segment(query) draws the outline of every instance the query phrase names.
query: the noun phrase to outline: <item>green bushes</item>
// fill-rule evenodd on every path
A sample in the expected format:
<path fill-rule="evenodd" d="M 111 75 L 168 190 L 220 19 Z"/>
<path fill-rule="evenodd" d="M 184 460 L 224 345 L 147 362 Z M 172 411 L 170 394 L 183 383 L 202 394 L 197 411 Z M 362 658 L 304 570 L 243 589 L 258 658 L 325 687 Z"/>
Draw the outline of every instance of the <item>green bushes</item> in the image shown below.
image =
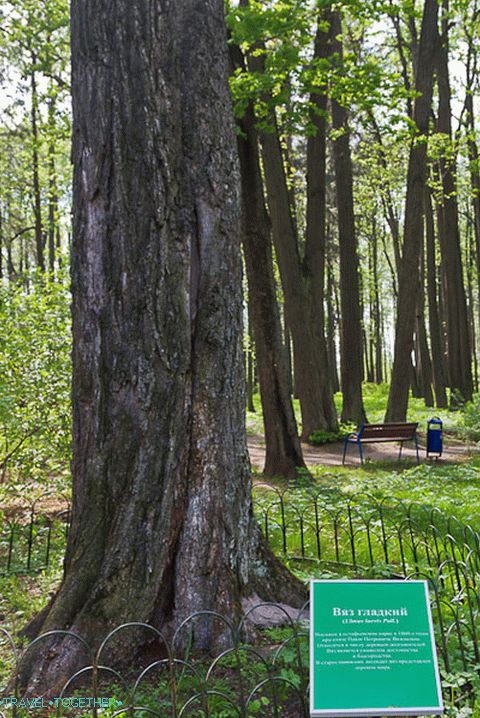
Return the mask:
<path fill-rule="evenodd" d="M 332 432 L 320 430 L 312 432 L 309 437 L 309 443 L 316 445 L 321 445 L 343 440 L 349 433 L 356 431 L 356 427 L 355 424 L 349 423 L 340 423 L 338 432 Z"/>
<path fill-rule="evenodd" d="M 473 398 L 472 402 L 468 402 L 465 406 L 462 413 L 461 434 L 466 438 L 475 441 L 480 441 L 480 394 L 476 394 Z"/>
<path fill-rule="evenodd" d="M 28 285 L 14 284 L 0 288 L 0 323 L 2 330 L 0 337 L 0 482 L 18 480 L 40 480 L 50 474 L 57 474 L 68 466 L 70 454 L 71 403 L 70 399 L 71 345 L 70 322 L 70 294 L 66 282 L 50 280 L 34 273 L 29 279 Z"/>

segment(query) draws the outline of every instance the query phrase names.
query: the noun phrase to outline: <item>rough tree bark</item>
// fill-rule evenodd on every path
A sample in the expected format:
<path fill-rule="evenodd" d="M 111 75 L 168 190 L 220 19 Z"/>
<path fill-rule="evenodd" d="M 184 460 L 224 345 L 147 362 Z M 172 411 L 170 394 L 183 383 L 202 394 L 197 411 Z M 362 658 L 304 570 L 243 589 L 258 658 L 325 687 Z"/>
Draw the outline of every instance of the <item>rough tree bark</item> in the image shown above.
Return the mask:
<path fill-rule="evenodd" d="M 415 89 L 418 94 L 414 101 L 413 118 L 418 131 L 411 144 L 408 168 L 403 247 L 398 296 L 394 356 L 394 360 L 385 422 L 406 421 L 410 381 L 411 360 L 419 270 L 419 264 L 423 219 L 423 202 L 426 179 L 426 144 L 433 89 L 433 72 L 438 33 L 437 29 L 438 5 L 437 0 L 425 0 L 418 52 L 419 56 L 418 67 L 415 80 Z"/>
<path fill-rule="evenodd" d="M 173 626 L 197 609 L 213 609 L 233 617 L 240 614 L 242 596 L 276 597 L 292 604 L 301 600 L 302 588 L 267 550 L 253 518 L 245 434 L 238 162 L 232 110 L 228 90 L 228 57 L 222 0 L 157 1 L 139 0 L 74 0 L 72 5 L 74 224 L 72 263 L 73 317 L 73 516 L 68 541 L 65 579 L 36 629 L 68 628 L 95 645 L 105 631 L 126 620 L 147 620 L 157 626 Z M 71 639 L 54 638 L 39 645 L 22 671 L 30 692 L 47 688 L 52 693 L 79 663 L 79 648 Z M 193 636 L 197 647 L 207 647 L 223 638 L 216 623 L 203 623 Z M 133 641 L 124 644 L 124 657 L 131 658 L 137 647 Z"/>
<path fill-rule="evenodd" d="M 341 381 L 343 400 L 341 421 L 352 421 L 360 425 L 365 422 L 366 418 L 362 397 L 362 334 L 360 304 L 359 273 L 359 265 L 356 240 L 353 195 L 353 174 L 350 147 L 350 138 L 347 109 L 333 98 L 331 102 L 333 128 L 338 132 L 333 144 L 333 150 L 337 196 L 340 260 L 341 338 Z M 339 11 L 330 11 L 328 15 L 330 26 L 330 47 L 341 66 L 343 56 L 341 18 Z"/>

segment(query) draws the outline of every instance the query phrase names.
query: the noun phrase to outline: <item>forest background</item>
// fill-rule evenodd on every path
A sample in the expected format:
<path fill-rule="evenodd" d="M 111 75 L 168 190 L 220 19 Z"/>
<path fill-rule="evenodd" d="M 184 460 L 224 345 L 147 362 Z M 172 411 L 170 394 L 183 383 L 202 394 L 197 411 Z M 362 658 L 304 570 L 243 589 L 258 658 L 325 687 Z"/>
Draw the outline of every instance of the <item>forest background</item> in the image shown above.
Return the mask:
<path fill-rule="evenodd" d="M 244 206 L 243 247 L 245 266 L 245 349 L 248 409 L 255 410 L 254 393 L 260 391 L 266 446 L 265 474 L 292 477 L 304 464 L 295 421 L 300 424 L 302 438 L 325 441 L 366 420 L 361 382 L 388 384 L 387 420 L 406 420 L 408 395 L 424 398 L 426 407 L 467 409 L 467 424 L 475 426 L 480 409 L 472 400 L 478 388 L 480 273 L 480 172 L 476 118 L 477 113 L 479 8 L 476 1 L 315 3 L 304 0 L 241 2 L 226 3 L 231 55 L 231 87 L 237 120 Z M 69 264 L 71 183 L 70 142 L 69 8 L 65 0 L 22 0 L 3 4 L 0 11 L 1 151 L 0 160 L 0 318 L 0 469 L 2 482 L 9 476 L 40 479 L 67 470 L 70 450 L 70 349 Z M 340 418 L 332 397 L 342 395 Z"/>
<path fill-rule="evenodd" d="M 169 142 L 168 123 L 180 127 L 188 178 L 184 185 L 221 197 L 215 204 L 217 240 L 224 239 L 226 222 L 236 223 L 227 199 L 234 185 L 231 118 L 222 64 L 211 63 L 211 80 L 191 60 L 194 51 L 226 60 L 221 0 L 202 0 L 212 16 L 197 14 L 198 32 L 187 21 L 203 3 L 168 4 L 171 20 L 185 30 L 162 62 L 179 84 L 181 99 L 166 111 L 162 95 L 148 94 L 157 64 L 139 78 L 137 61 L 157 31 L 140 12 L 148 3 L 117 0 L 111 17 L 108 3 L 73 3 L 76 128 L 77 183 L 72 191 L 69 10 L 66 0 L 20 0 L 0 8 L 1 155 L 0 172 L 0 507 L 6 528 L 0 546 L 7 568 L 0 584 L 0 617 L 12 634 L 37 614 L 28 631 L 68 625 L 93 642 L 98 636 L 97 615 L 112 625 L 130 618 L 150 621 L 159 605 L 179 619 L 207 606 L 231 615 L 251 593 L 301 606 L 303 587 L 266 548 L 267 544 L 304 583 L 313 576 L 406 576 L 426 566 L 445 589 L 444 566 L 455 564 L 456 577 L 446 603 L 436 593 L 438 615 L 454 616 L 454 623 L 437 626 L 444 664 L 444 688 L 460 688 L 457 705 L 478 691 L 477 609 L 471 609 L 471 571 L 478 549 L 478 460 L 462 456 L 460 466 L 372 467 L 331 473 L 304 463 L 305 442 L 331 442 L 365 421 L 401 421 L 440 414 L 447 429 L 480 439 L 479 369 L 480 245 L 480 172 L 477 125 L 479 10 L 476 1 L 342 2 L 287 0 L 227 2 L 231 91 L 236 119 L 242 207 L 243 286 L 224 276 L 234 277 L 237 233 L 211 250 L 212 266 L 201 266 L 203 205 L 186 200 L 193 234 L 183 288 L 177 281 L 173 249 L 164 268 L 162 247 L 172 248 L 176 235 L 137 232 L 137 227 L 157 222 L 163 195 L 145 192 L 146 177 L 154 177 L 175 144 Z M 202 320 L 192 368 L 196 381 L 203 371 L 207 390 L 194 405 L 208 416 L 198 451 L 179 475 L 177 464 L 168 462 L 168 480 L 157 470 L 162 446 L 176 458 L 191 419 L 171 423 L 164 396 L 186 406 L 169 385 L 145 424 L 140 364 L 152 330 L 174 329 L 154 339 L 160 358 L 169 339 L 190 348 L 192 327 L 171 313 L 187 296 L 196 324 L 196 302 L 205 286 L 223 290 L 201 296 Z M 78 416 L 96 402 L 82 393 L 109 382 L 108 362 L 115 366 L 109 392 L 95 394 L 111 442 L 108 457 L 101 430 L 93 447 L 82 441 L 89 431 L 77 431 L 77 471 L 73 505 L 76 524 L 50 523 L 53 510 L 69 516 L 71 440 L 71 373 L 70 266 L 72 193 L 78 218 L 91 210 L 99 185 L 110 203 L 86 246 L 79 223 L 73 243 L 73 275 L 77 293 L 92 279 L 109 288 L 103 315 L 93 306 L 75 336 L 91 370 L 83 373 L 78 351 L 73 393 Z M 243 375 L 238 370 L 235 337 L 241 288 L 244 296 L 244 351 L 248 423 L 265 444 L 265 473 L 278 500 L 274 515 L 256 481 L 251 505 L 250 476 L 244 452 Z M 261 581 L 232 586 L 230 537 L 239 556 L 269 569 Z M 125 385 L 138 391 L 136 434 L 115 404 Z M 165 528 L 169 509 L 185 504 L 191 511 L 182 518 L 182 542 Z M 55 671 L 47 644 L 42 661 L 30 660 L 46 685 Z M 104 336 L 98 358 L 91 336 L 120 328 L 120 350 Z M 145 246 L 156 256 L 149 289 L 142 284 Z M 144 297 L 153 298 L 162 322 L 143 323 Z M 88 466 L 89 504 L 77 501 L 83 466 Z M 163 122 L 157 154 L 150 152 L 148 129 Z M 319 536 L 319 505 L 327 522 L 334 512 L 333 534 Z M 157 515 L 155 540 L 149 538 L 143 507 Z M 75 665 L 66 640 L 60 660 L 62 673 Z M 138 290 L 134 303 L 139 313 L 130 313 L 124 279 Z M 78 168 L 87 173 L 94 192 L 81 195 Z M 135 460 L 143 439 L 156 466 Z M 212 565 L 226 590 L 212 595 Z M 376 551 L 371 548 L 370 526 L 382 526 Z M 338 542 L 338 519 L 343 506 L 348 527 Z M 99 256 L 104 275 L 94 275 L 90 252 Z M 151 576 L 151 555 L 158 564 L 147 591 L 142 566 Z M 146 125 L 132 98 L 146 98 Z M 96 612 L 108 577 L 108 607 Z M 124 223 L 132 230 L 126 238 L 109 230 Z M 130 512 L 131 496 L 141 494 L 140 511 Z M 388 538 L 383 522 L 386 512 L 395 524 Z M 17 495 L 35 507 L 22 515 Z M 407 516 L 411 556 L 403 551 Z M 199 640 L 212 643 L 216 637 L 210 626 Z M 36 499 L 45 487 L 51 492 L 42 508 Z M 99 570 L 97 583 L 91 582 L 90 557 Z M 282 480 L 300 477 L 289 495 Z M 114 546 L 115 570 L 102 548 Z M 92 146 L 99 163 L 82 163 Z M 219 99 L 218 112 L 212 113 L 208 92 Z M 427 555 L 419 561 L 415 530 Z M 70 544 L 63 570 L 66 525 Z M 208 284 L 209 271 L 223 282 Z M 212 528 L 231 531 L 219 539 Z M 173 192 L 172 215 L 180 209 Z M 83 585 L 94 586 L 87 601 Z M 164 3 L 150 4 L 159 15 Z M 118 259 L 117 275 L 108 271 Z"/>

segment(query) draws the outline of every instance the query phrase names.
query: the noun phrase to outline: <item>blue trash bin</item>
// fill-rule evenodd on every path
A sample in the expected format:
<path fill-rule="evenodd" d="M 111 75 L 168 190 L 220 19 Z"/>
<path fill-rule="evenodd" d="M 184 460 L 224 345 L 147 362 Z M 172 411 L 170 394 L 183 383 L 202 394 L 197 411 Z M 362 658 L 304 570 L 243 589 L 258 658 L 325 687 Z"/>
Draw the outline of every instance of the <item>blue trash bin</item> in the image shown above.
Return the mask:
<path fill-rule="evenodd" d="M 442 455 L 443 447 L 443 423 L 438 417 L 430 419 L 428 422 L 427 435 L 427 448 L 426 452 L 428 457 L 431 455 L 435 455 L 438 457 Z"/>

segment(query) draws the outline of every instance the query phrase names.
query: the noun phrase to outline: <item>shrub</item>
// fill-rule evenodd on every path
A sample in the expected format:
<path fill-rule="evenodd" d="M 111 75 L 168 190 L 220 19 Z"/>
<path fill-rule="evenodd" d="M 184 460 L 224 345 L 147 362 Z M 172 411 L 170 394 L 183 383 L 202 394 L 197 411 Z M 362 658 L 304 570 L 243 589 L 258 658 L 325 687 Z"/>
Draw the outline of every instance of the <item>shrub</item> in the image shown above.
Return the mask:
<path fill-rule="evenodd" d="M 314 431 L 309 437 L 309 443 L 316 445 L 321 445 L 338 441 L 342 441 L 346 435 L 356 430 L 356 426 L 351 423 L 340 423 L 338 432 L 333 432 L 321 430 Z"/>
<path fill-rule="evenodd" d="M 71 413 L 70 406 L 71 339 L 70 330 L 70 295 L 67 282 L 54 280 L 36 273 L 29 277 L 28 286 L 13 283 L 0 289 L 0 323 L 2 330 L 0 337 L 0 482 L 6 478 L 37 479 L 48 474 L 55 474 L 67 467 L 69 462 Z"/>
<path fill-rule="evenodd" d="M 463 414 L 461 426 L 461 434 L 466 438 L 476 441 L 480 441 L 480 394 L 476 394 L 471 402 L 468 402 L 463 409 Z"/>

